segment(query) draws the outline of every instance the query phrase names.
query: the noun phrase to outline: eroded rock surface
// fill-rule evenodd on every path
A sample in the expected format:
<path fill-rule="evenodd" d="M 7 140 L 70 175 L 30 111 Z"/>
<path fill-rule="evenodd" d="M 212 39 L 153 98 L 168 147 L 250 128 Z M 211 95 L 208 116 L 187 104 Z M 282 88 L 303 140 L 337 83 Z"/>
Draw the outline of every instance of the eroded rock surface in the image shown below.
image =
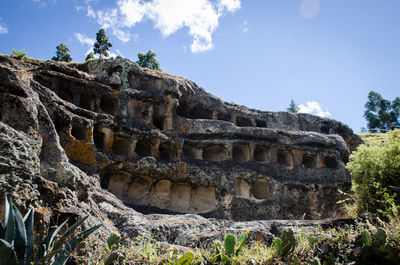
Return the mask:
<path fill-rule="evenodd" d="M 186 79 L 142 68 L 128 60 L 92 60 L 82 64 L 31 60 L 22 62 L 6 56 L 0 56 L 0 192 L 10 194 L 18 200 L 19 205 L 39 205 L 61 213 L 79 215 L 89 212 L 95 220 L 110 220 L 110 226 L 124 227 L 124 231 L 142 229 L 145 234 L 164 222 L 175 222 L 196 219 L 199 232 L 204 222 L 205 234 L 223 230 L 225 222 L 257 220 L 274 219 L 316 219 L 341 217 L 344 213 L 335 202 L 343 198 L 338 190 L 349 191 L 350 177 L 345 167 L 349 154 L 362 141 L 345 125 L 337 121 L 306 114 L 260 111 L 224 102 Z M 144 216 L 133 209 L 146 213 L 176 213 L 193 214 L 184 216 L 156 215 Z M 229 220 L 223 221 L 205 219 L 195 214 Z M 179 237 L 171 235 L 167 241 L 177 244 Z"/>

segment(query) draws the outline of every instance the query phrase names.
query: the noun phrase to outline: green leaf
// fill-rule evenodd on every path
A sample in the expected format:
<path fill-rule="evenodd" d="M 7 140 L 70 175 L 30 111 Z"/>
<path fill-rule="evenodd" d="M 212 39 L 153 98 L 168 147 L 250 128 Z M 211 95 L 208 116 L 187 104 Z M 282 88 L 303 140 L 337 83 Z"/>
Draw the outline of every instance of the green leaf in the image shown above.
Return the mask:
<path fill-rule="evenodd" d="M 114 246 L 116 246 L 120 243 L 121 237 L 114 233 L 112 233 L 107 239 L 107 243 L 110 250 L 112 250 Z"/>
<path fill-rule="evenodd" d="M 13 206 L 12 201 L 8 201 L 7 197 L 6 200 L 6 223 L 5 227 L 6 229 L 4 239 L 9 243 L 13 245 L 13 240 L 14 242 L 16 232 L 15 223 L 14 213 L 12 209 Z"/>
<path fill-rule="evenodd" d="M 66 261 L 67 261 L 69 257 L 76 248 L 78 245 L 80 243 L 93 232 L 103 225 L 97 225 L 82 232 L 70 240 L 68 242 L 52 264 L 53 265 L 64 265 Z"/>
<path fill-rule="evenodd" d="M 55 237 L 65 224 L 67 223 L 68 219 L 67 220 L 63 222 L 60 226 L 55 229 L 51 230 L 40 244 L 40 246 L 36 254 L 36 256 L 35 261 L 39 260 L 45 256 L 46 256 L 53 241 Z M 54 248 L 52 249 L 58 249 L 56 248 L 52 247 Z"/>
<path fill-rule="evenodd" d="M 6 241 L 2 239 L 0 239 L 0 264 L 5 265 L 17 265 L 17 260 L 16 255 L 13 249 L 13 246 Z"/>
<path fill-rule="evenodd" d="M 16 231 L 14 245 L 15 252 L 17 256 L 18 262 L 18 264 L 24 264 L 27 245 L 27 239 L 26 235 L 25 226 L 22 216 L 18 209 L 17 209 L 13 204 L 12 209 L 15 219 L 15 229 Z"/>
<path fill-rule="evenodd" d="M 314 246 L 318 241 L 318 240 L 314 235 L 310 234 L 309 234 L 307 238 L 308 242 L 310 247 L 313 248 Z"/>
<path fill-rule="evenodd" d="M 237 246 L 235 254 L 237 255 L 242 247 L 245 243 L 247 241 L 248 235 L 249 234 L 245 233 L 243 234 L 239 237 L 238 246 Z"/>
<path fill-rule="evenodd" d="M 194 254 L 191 252 L 189 252 L 187 253 L 180 258 L 174 265 L 191 265 L 189 264 L 193 261 L 194 257 Z"/>
<path fill-rule="evenodd" d="M 364 230 L 362 233 L 361 237 L 362 243 L 366 246 L 371 246 L 372 242 L 370 234 L 368 231 L 369 230 Z"/>
<path fill-rule="evenodd" d="M 379 228 L 376 234 L 375 233 L 375 238 L 378 240 L 381 245 L 382 245 L 386 243 L 387 237 L 385 230 L 383 228 Z"/>
<path fill-rule="evenodd" d="M 280 254 L 282 250 L 282 243 L 281 239 L 277 238 L 275 238 L 272 242 L 277 252 Z"/>
<path fill-rule="evenodd" d="M 235 236 L 231 234 L 227 234 L 225 237 L 224 241 L 225 253 L 229 256 L 233 254 L 236 242 L 236 240 Z"/>
<path fill-rule="evenodd" d="M 25 263 L 26 265 L 30 265 L 30 263 L 33 258 L 34 237 L 33 233 L 34 217 L 34 210 L 32 207 L 25 216 L 23 221 L 24 221 L 25 228 L 27 241 L 26 256 Z"/>
<path fill-rule="evenodd" d="M 57 249 L 61 247 L 66 241 L 68 237 L 69 236 L 74 233 L 77 228 L 89 217 L 87 216 L 84 217 L 80 219 L 68 228 L 65 232 L 54 244 L 54 248 Z"/>

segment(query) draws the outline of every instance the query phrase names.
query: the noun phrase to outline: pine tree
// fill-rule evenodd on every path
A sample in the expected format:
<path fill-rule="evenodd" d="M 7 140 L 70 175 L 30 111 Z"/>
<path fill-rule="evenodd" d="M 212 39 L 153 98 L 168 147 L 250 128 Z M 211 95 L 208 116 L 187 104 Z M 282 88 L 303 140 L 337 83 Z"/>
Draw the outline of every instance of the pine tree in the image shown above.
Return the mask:
<path fill-rule="evenodd" d="M 293 99 L 292 99 L 290 104 L 288 108 L 287 107 L 287 111 L 293 113 L 297 113 L 299 111 L 299 107 L 297 105 L 294 101 Z"/>
<path fill-rule="evenodd" d="M 105 29 L 103 28 L 101 29 L 100 29 L 96 35 L 96 42 L 94 45 L 94 49 L 93 47 L 94 54 L 99 54 L 99 57 L 102 58 L 103 54 L 106 58 L 107 57 L 109 56 L 108 52 L 110 47 L 112 47 L 112 45 L 108 40 L 108 38 L 105 32 Z"/>
<path fill-rule="evenodd" d="M 67 45 L 63 43 L 62 43 L 56 47 L 56 56 L 52 57 L 52 60 L 57 61 L 67 62 L 71 62 L 72 60 L 69 49 Z"/>
<path fill-rule="evenodd" d="M 138 55 L 138 59 L 137 63 L 142 67 L 158 70 L 162 71 L 161 70 L 160 65 L 157 59 L 156 58 L 157 54 L 151 50 L 149 50 L 146 54 L 142 53 L 139 53 Z"/>

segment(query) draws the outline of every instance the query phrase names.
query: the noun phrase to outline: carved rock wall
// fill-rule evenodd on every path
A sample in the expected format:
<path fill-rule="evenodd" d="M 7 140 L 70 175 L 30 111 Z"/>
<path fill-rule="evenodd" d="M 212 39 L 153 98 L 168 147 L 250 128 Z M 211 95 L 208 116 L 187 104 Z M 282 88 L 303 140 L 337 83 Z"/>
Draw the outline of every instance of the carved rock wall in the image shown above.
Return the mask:
<path fill-rule="evenodd" d="M 342 211 L 335 202 L 342 198 L 338 190 L 349 191 L 350 179 L 345 167 L 349 154 L 361 141 L 347 126 L 337 121 L 306 114 L 259 111 L 224 102 L 208 93 L 191 81 L 164 73 L 141 68 L 128 60 L 95 60 L 80 64 L 62 64 L 54 62 L 33 62 L 21 63 L 4 56 L 1 60 L 4 67 L 20 69 L 20 81 L 35 91 L 49 116 L 56 133 L 53 138 L 73 164 L 90 175 L 99 176 L 102 188 L 110 191 L 128 205 L 143 212 L 163 212 L 194 213 L 206 216 L 238 220 L 303 218 L 316 219 L 342 216 Z M 48 153 L 53 149 L 46 145 L 47 156 L 43 157 L 41 163 L 50 165 L 41 169 L 56 179 L 64 171 L 57 168 L 63 155 Z M 0 116 L 2 123 L 7 120 L 13 110 L 8 108 L 0 113 L 11 113 Z M 10 99 L 1 97 L 4 102 L 11 106 Z"/>

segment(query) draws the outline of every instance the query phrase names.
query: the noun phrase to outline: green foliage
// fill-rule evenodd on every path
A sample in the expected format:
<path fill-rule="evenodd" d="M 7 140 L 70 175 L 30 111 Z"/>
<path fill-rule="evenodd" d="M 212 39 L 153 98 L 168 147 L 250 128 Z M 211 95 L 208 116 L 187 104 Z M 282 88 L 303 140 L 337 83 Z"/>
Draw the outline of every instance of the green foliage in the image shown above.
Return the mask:
<path fill-rule="evenodd" d="M 214 250 L 211 255 L 212 256 L 210 260 L 204 257 L 206 264 L 231 264 L 232 262 L 232 258 L 238 255 L 241 250 L 243 247 L 248 237 L 247 233 L 240 235 L 238 241 L 234 235 L 230 234 L 225 235 L 224 241 L 224 245 L 222 248 L 222 245 L 218 242 L 217 241 L 214 245 Z"/>
<path fill-rule="evenodd" d="M 56 61 L 67 62 L 71 62 L 72 60 L 69 49 L 67 45 L 63 43 L 62 43 L 56 47 L 56 56 L 52 57 L 52 60 Z"/>
<path fill-rule="evenodd" d="M 153 69 L 161 71 L 161 69 L 158 61 L 156 58 L 157 54 L 151 50 L 149 50 L 146 54 L 142 53 L 138 53 L 138 59 L 137 63 L 142 67 Z"/>
<path fill-rule="evenodd" d="M 393 130 L 377 138 L 371 137 L 367 138 L 366 143 L 358 147 L 357 151 L 350 156 L 350 161 L 347 165 L 352 177 L 353 189 L 355 193 L 358 212 L 360 213 L 367 210 L 372 213 L 376 213 L 386 218 L 397 213 L 399 202 L 399 198 L 397 195 L 400 185 L 400 130 Z"/>
<path fill-rule="evenodd" d="M 310 234 L 309 235 L 307 238 L 308 242 L 310 247 L 313 248 L 318 241 L 318 240 L 314 235 Z"/>
<path fill-rule="evenodd" d="M 385 132 L 391 130 L 395 128 L 400 128 L 400 119 L 399 121 L 400 113 L 400 97 L 396 97 L 392 102 L 383 98 L 379 93 L 372 91 L 368 95 L 368 101 L 365 105 L 366 111 L 365 109 L 364 116 L 369 124 L 367 125 L 371 132 Z"/>
<path fill-rule="evenodd" d="M 294 113 L 298 113 L 299 109 L 299 108 L 296 103 L 295 103 L 293 99 L 292 99 L 290 104 L 288 108 L 287 109 L 288 112 Z"/>
<path fill-rule="evenodd" d="M 114 233 L 112 233 L 107 239 L 107 243 L 110 250 L 111 250 L 115 247 L 120 243 L 121 237 Z"/>
<path fill-rule="evenodd" d="M 294 250 L 296 246 L 297 242 L 294 236 L 294 234 L 292 230 L 286 230 L 288 231 L 284 231 L 281 237 L 281 239 L 276 237 L 273 241 L 274 246 L 280 256 L 284 257 L 288 257 Z"/>
<path fill-rule="evenodd" d="M 57 235 L 67 222 L 66 221 L 58 227 L 49 232 L 40 244 L 36 252 L 36 257 L 33 256 L 34 243 L 33 234 L 34 212 L 31 208 L 23 218 L 17 208 L 6 198 L 5 224 L 0 221 L 0 264 L 17 265 L 45 264 L 60 265 L 64 265 L 79 243 L 101 226 L 96 226 L 82 232 L 71 238 L 77 228 L 86 220 L 87 216 L 79 220 L 65 231 L 62 235 L 57 238 Z"/>
<path fill-rule="evenodd" d="M 26 59 L 27 53 L 19 50 L 13 49 L 12 53 L 12 57 L 17 58 L 15 59 L 21 60 Z"/>
<path fill-rule="evenodd" d="M 85 61 L 87 61 L 93 59 L 95 59 L 94 53 L 92 52 L 91 52 L 86 56 Z"/>
<path fill-rule="evenodd" d="M 109 53 L 108 52 L 110 47 L 112 47 L 112 45 L 109 41 L 104 28 L 101 28 L 96 35 L 96 41 L 93 48 L 94 54 L 99 54 L 100 58 L 102 58 L 102 56 L 108 57 L 109 55 Z"/>
<path fill-rule="evenodd" d="M 180 258 L 174 265 L 190 265 L 194 258 L 194 254 L 190 252 L 187 253 Z"/>
<path fill-rule="evenodd" d="M 227 234 L 225 237 L 224 242 L 224 246 L 226 255 L 231 256 L 233 254 L 236 243 L 236 238 L 235 236 L 231 234 Z"/>
<path fill-rule="evenodd" d="M 370 234 L 368 230 L 364 230 L 361 235 L 361 240 L 364 246 L 371 246 L 372 242 L 372 240 Z"/>

